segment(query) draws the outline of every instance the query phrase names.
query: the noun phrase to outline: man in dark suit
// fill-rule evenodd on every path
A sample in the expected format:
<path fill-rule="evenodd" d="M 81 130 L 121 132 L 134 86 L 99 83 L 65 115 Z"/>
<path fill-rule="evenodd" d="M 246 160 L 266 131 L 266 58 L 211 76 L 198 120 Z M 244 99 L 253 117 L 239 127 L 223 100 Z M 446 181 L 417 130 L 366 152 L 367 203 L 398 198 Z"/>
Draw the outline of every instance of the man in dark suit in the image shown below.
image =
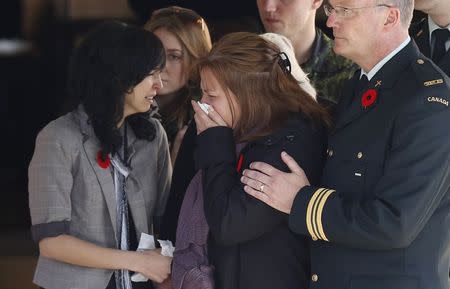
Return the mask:
<path fill-rule="evenodd" d="M 428 17 L 422 19 L 418 22 L 412 25 L 410 29 L 410 34 L 416 42 L 419 48 L 424 55 L 431 59 L 450 77 L 450 1 L 446 0 L 415 0 L 415 9 L 428 14 Z"/>
<path fill-rule="evenodd" d="M 282 153 L 282 158 L 291 169 L 292 173 L 284 173 L 264 163 L 253 163 L 242 178 L 246 192 L 275 208 L 288 214 L 291 231 L 311 237 L 311 279 L 310 288 L 405 289 L 422 288 L 449 289 L 450 236 L 450 131 L 447 127 L 450 122 L 450 82 L 447 76 L 422 54 L 407 34 L 413 11 L 413 0 L 392 0 L 387 4 L 374 0 L 331 0 L 325 8 L 328 16 L 327 25 L 333 28 L 335 39 L 334 50 L 362 67 L 344 89 L 344 97 L 337 108 L 337 121 L 329 137 L 328 156 L 320 186 L 311 186 L 301 167 L 287 155 Z"/>

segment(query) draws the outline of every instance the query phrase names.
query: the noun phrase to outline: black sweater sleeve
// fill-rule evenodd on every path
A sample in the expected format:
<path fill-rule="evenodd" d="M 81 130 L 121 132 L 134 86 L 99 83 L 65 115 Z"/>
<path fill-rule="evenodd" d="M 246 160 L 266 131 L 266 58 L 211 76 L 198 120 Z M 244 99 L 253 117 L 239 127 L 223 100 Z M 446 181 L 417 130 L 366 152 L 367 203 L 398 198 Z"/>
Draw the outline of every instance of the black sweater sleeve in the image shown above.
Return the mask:
<path fill-rule="evenodd" d="M 243 165 L 240 172 L 236 171 L 237 159 L 232 129 L 224 127 L 217 127 L 208 129 L 198 136 L 198 145 L 196 153 L 196 164 L 204 170 L 203 186 L 204 190 L 204 206 L 205 214 L 212 236 L 217 243 L 224 245 L 231 245 L 255 239 L 273 230 L 282 223 L 287 221 L 287 216 L 245 193 L 240 179 L 242 170 L 248 167 L 253 161 L 262 161 L 284 171 L 288 170 L 281 158 L 281 152 L 285 151 L 295 158 L 302 166 L 310 179 L 315 183 L 319 180 L 323 165 L 324 135 L 322 130 L 315 130 L 307 124 L 294 130 L 285 130 L 246 145 L 243 151 Z"/>

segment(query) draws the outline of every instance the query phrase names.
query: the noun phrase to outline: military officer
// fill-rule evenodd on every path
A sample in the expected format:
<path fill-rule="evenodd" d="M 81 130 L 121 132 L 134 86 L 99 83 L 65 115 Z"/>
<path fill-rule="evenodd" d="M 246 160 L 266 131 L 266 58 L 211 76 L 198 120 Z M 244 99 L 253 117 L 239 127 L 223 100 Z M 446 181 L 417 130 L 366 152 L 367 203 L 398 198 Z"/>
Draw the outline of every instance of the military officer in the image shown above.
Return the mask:
<path fill-rule="evenodd" d="M 420 53 L 417 47 L 408 35 L 408 27 L 412 17 L 413 0 L 391 0 L 385 3 L 375 0 L 331 0 L 325 8 L 328 16 L 327 25 L 332 26 L 335 37 L 334 50 L 362 67 L 344 89 L 344 98 L 337 108 L 338 114 L 335 127 L 329 137 L 328 159 L 323 172 L 321 186 L 311 186 L 301 167 L 284 152 L 281 156 L 292 172 L 284 173 L 264 163 L 253 163 L 242 178 L 246 192 L 273 207 L 288 214 L 291 231 L 311 236 L 311 277 L 310 288 L 403 289 L 422 288 L 449 289 L 450 239 L 450 114 L 450 83 L 445 74 Z"/>
<path fill-rule="evenodd" d="M 344 82 L 352 76 L 356 68 L 352 61 L 338 55 L 333 52 L 333 41 L 318 28 L 315 23 L 317 9 L 322 5 L 323 0 L 257 0 L 257 4 L 260 17 L 266 31 L 280 34 L 290 39 L 295 51 L 296 58 L 301 67 L 308 76 L 318 93 L 318 101 L 325 106 L 332 108 L 337 104 L 340 98 L 340 92 Z"/>
<path fill-rule="evenodd" d="M 410 29 L 410 34 L 416 42 L 419 48 L 423 54 L 431 59 L 450 77 L 450 1 L 446 0 L 415 0 L 415 9 L 416 9 L 428 14 L 428 17 L 422 19 L 418 22 L 412 25 Z"/>

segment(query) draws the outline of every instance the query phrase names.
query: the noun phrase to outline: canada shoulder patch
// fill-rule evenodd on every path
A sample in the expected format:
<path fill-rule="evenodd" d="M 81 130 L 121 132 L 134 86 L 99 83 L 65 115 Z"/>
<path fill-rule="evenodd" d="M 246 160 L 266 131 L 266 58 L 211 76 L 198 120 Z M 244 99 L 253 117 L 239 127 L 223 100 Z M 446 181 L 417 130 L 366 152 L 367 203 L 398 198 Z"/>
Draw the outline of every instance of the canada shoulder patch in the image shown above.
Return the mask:
<path fill-rule="evenodd" d="M 427 102 L 434 103 L 439 103 L 437 104 L 445 105 L 447 108 L 449 105 L 449 101 L 446 99 L 439 97 L 433 96 L 429 96 L 426 98 Z"/>

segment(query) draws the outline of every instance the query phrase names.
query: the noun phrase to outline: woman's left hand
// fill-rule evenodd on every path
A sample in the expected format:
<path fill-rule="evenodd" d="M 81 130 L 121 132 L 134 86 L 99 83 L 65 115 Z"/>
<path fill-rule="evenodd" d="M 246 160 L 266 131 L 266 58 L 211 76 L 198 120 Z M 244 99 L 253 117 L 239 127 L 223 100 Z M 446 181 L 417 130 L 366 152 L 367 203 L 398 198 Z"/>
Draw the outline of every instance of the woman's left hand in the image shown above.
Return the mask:
<path fill-rule="evenodd" d="M 202 110 L 197 102 L 193 101 L 191 101 L 191 103 L 195 112 L 194 118 L 196 123 L 197 129 L 197 134 L 201 133 L 205 130 L 212 127 L 221 126 L 227 126 L 227 125 L 221 116 L 214 110 L 212 106 L 209 107 L 208 112 L 209 113 L 206 113 Z"/>

